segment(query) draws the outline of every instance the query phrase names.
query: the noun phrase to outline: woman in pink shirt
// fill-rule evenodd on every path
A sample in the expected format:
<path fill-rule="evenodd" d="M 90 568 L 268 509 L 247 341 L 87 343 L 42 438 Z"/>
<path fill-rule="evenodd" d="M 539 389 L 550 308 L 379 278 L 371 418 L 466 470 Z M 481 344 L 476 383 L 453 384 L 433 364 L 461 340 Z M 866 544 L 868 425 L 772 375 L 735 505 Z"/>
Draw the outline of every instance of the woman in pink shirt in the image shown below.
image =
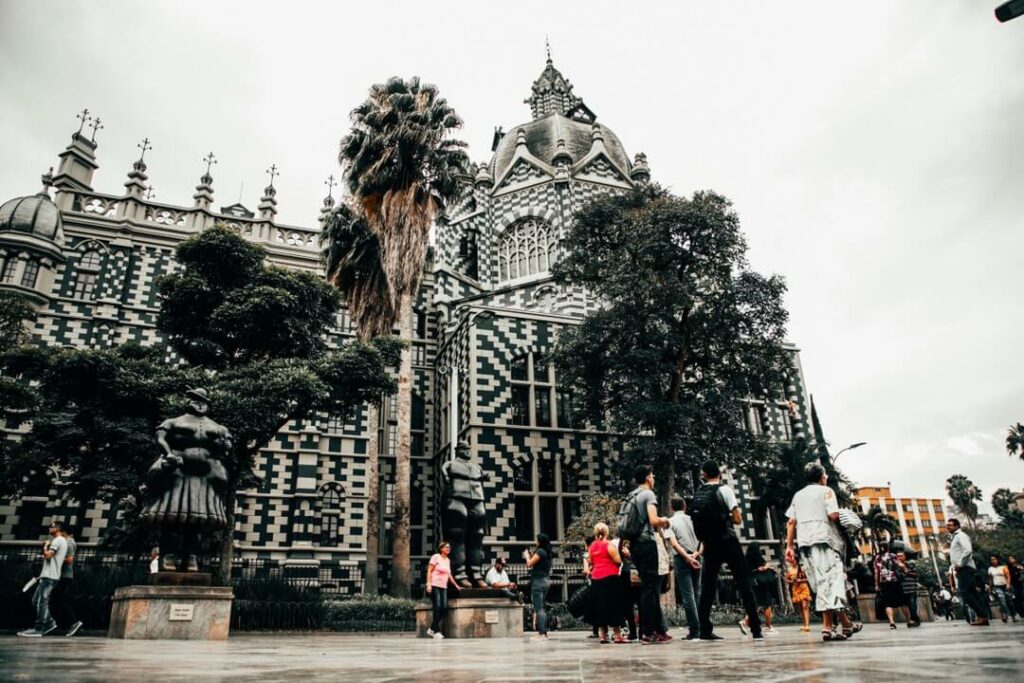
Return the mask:
<path fill-rule="evenodd" d="M 433 610 L 433 618 L 431 627 L 427 630 L 427 635 L 436 639 L 445 638 L 441 632 L 441 621 L 444 617 L 448 608 L 447 587 L 449 583 L 457 587 L 451 573 L 451 568 L 449 556 L 451 548 L 449 543 L 442 541 L 437 553 L 432 556 L 428 564 L 426 582 L 426 592 L 431 598 Z"/>
<path fill-rule="evenodd" d="M 609 625 L 614 630 L 614 643 L 624 643 L 629 642 L 622 636 L 620 626 L 622 619 L 621 609 L 622 601 L 619 576 L 621 559 L 617 546 L 609 542 L 609 528 L 605 523 L 599 523 L 594 528 L 595 539 L 587 550 L 591 569 L 590 577 L 591 613 L 593 624 L 599 628 L 601 645 L 609 643 L 608 634 Z"/>

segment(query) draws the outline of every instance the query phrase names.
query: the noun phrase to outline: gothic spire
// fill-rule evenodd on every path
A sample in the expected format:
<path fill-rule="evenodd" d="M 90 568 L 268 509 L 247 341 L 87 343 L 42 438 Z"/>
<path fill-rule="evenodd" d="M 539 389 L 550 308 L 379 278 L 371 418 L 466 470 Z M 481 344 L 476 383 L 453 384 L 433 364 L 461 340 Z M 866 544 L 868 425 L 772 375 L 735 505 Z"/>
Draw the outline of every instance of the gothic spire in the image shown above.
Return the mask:
<path fill-rule="evenodd" d="M 586 120 L 591 121 L 595 118 L 592 112 L 584 105 L 582 100 L 572 92 L 574 86 L 554 67 L 551 57 L 550 44 L 546 45 L 547 57 L 545 67 L 538 79 L 533 82 L 531 95 L 524 102 L 530 105 L 532 115 L 534 120 L 540 119 L 553 113 L 558 113 L 567 116 L 574 116 L 579 112 L 584 112 Z"/>

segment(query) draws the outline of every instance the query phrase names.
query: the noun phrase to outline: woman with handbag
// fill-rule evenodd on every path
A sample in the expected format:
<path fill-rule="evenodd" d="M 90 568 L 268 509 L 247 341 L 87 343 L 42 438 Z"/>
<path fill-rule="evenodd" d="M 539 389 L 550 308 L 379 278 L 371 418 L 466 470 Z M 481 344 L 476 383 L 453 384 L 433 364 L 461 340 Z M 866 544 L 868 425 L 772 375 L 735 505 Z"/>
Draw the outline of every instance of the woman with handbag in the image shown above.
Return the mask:
<path fill-rule="evenodd" d="M 621 609 L 620 580 L 619 575 L 622 559 L 616 546 L 609 541 L 609 528 L 605 523 L 599 523 L 594 528 L 594 540 L 588 549 L 591 582 L 589 600 L 591 621 L 599 630 L 601 644 L 609 644 L 608 629 L 612 629 L 615 644 L 628 642 L 621 634 Z"/>

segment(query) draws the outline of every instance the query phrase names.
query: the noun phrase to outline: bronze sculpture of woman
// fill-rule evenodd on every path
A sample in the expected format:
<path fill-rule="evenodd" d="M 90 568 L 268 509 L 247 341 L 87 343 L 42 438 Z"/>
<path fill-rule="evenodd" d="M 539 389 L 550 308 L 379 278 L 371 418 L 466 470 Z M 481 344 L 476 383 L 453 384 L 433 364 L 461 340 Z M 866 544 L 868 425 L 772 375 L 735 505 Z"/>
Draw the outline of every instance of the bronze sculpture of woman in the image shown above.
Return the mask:
<path fill-rule="evenodd" d="M 185 394 L 188 399 L 186 414 L 162 422 L 157 428 L 156 439 L 164 454 L 154 462 L 147 474 L 147 500 L 140 517 L 142 523 L 160 528 L 161 571 L 198 571 L 198 555 L 203 536 L 226 528 L 225 496 L 228 482 L 227 472 L 222 462 L 231 448 L 231 435 L 227 428 L 207 417 L 209 398 L 205 389 L 190 389 Z"/>

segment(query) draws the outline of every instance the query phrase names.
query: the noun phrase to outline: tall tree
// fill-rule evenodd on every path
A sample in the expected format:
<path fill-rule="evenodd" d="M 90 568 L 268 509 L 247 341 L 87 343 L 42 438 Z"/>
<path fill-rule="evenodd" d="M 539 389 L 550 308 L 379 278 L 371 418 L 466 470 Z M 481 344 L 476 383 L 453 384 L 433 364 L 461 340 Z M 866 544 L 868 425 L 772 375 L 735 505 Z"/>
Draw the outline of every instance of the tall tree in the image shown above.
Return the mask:
<path fill-rule="evenodd" d="M 413 309 L 425 263 L 430 228 L 456 194 L 468 166 L 464 143 L 450 136 L 463 123 L 434 86 L 395 77 L 371 87 L 368 98 L 350 113 L 351 131 L 341 140 L 339 157 L 349 197 L 325 223 L 323 237 L 327 278 L 343 292 L 362 339 L 389 334 L 397 323 L 402 341 L 411 342 Z M 409 516 L 411 463 L 412 347 L 407 344 L 398 363 L 397 425 L 391 594 L 404 597 L 410 594 Z M 366 592 L 377 593 L 377 557 L 379 542 L 377 475 L 379 464 L 375 439 L 370 439 L 370 497 L 368 501 Z"/>
<path fill-rule="evenodd" d="M 31 323 L 36 318 L 36 311 L 29 301 L 21 294 L 5 290 L 0 290 L 0 349 L 10 349 L 27 342 L 29 338 L 27 324 Z"/>
<path fill-rule="evenodd" d="M 208 377 L 203 383 L 211 390 L 212 416 L 230 429 L 234 436 L 232 462 L 228 464 L 228 528 L 233 530 L 235 490 L 253 482 L 252 466 L 260 450 L 289 421 L 313 418 L 318 413 L 347 414 L 360 404 L 394 392 L 395 385 L 385 369 L 398 361 L 400 344 L 392 338 L 381 338 L 370 345 L 360 342 L 345 344 L 339 351 L 328 348 L 327 333 L 334 322 L 341 302 L 337 292 L 312 274 L 265 265 L 265 251 L 228 229 L 211 228 L 185 241 L 176 250 L 183 270 L 158 282 L 162 299 L 158 326 L 181 357 Z M 221 571 L 230 568 L 234 545 L 228 533 L 221 544 Z"/>
<path fill-rule="evenodd" d="M 956 474 L 947 479 L 946 486 L 947 493 L 956 506 L 966 518 L 970 526 L 974 528 L 978 513 L 977 501 L 982 500 L 982 492 L 973 482 L 964 475 Z"/>
<path fill-rule="evenodd" d="M 999 488 L 991 495 L 991 501 L 994 510 L 1000 518 L 1000 525 L 1005 528 L 1013 528 L 1017 529 L 1024 528 L 1024 512 L 1014 506 L 1016 493 L 1007 488 Z"/>
<path fill-rule="evenodd" d="M 1007 452 L 1011 457 L 1017 455 L 1024 460 L 1024 424 L 1018 422 L 1008 428 L 1005 444 Z"/>
<path fill-rule="evenodd" d="M 765 440 L 753 437 L 743 424 L 743 410 L 749 399 L 776 399 L 791 361 L 783 346 L 787 316 L 782 300 L 785 287 L 781 277 L 763 277 L 748 268 L 739 220 L 727 199 L 712 192 L 697 192 L 691 199 L 676 197 L 653 185 L 620 195 L 598 199 L 579 212 L 564 241 L 565 254 L 553 270 L 561 282 L 587 288 L 602 306 L 576 326 L 561 331 L 554 357 L 563 382 L 578 396 L 588 419 L 599 424 L 607 413 L 615 430 L 630 435 L 630 445 L 655 467 L 659 498 L 665 503 L 676 485 L 676 474 L 692 470 L 708 455 L 733 466 L 742 466 L 771 450 Z"/>
<path fill-rule="evenodd" d="M 862 538 L 869 537 L 873 554 L 878 552 L 878 544 L 883 537 L 891 538 L 899 527 L 898 522 L 894 517 L 882 511 L 881 506 L 876 504 L 871 506 L 866 513 L 860 515 L 863 523 L 860 534 Z"/>

